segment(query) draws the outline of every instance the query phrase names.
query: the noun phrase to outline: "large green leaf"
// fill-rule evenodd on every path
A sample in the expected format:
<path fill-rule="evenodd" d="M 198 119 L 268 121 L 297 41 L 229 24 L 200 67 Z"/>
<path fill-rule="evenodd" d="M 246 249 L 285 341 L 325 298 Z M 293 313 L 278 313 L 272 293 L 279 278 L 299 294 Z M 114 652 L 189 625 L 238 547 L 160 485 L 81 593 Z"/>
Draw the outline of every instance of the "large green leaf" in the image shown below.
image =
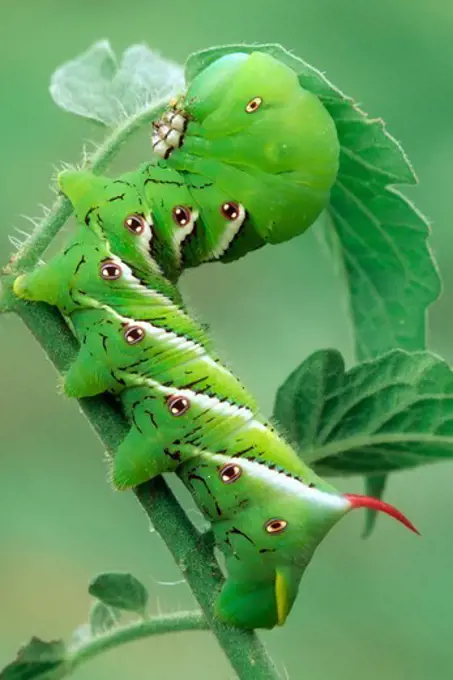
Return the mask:
<path fill-rule="evenodd" d="M 315 352 L 292 373 L 277 393 L 274 415 L 289 437 L 299 448 L 303 457 L 321 475 L 345 475 L 356 474 L 377 475 L 442 460 L 453 458 L 453 372 L 443 360 L 427 351 L 408 353 L 402 350 L 395 350 L 377 359 L 366 361 L 346 372 L 341 355 L 335 349 Z"/>

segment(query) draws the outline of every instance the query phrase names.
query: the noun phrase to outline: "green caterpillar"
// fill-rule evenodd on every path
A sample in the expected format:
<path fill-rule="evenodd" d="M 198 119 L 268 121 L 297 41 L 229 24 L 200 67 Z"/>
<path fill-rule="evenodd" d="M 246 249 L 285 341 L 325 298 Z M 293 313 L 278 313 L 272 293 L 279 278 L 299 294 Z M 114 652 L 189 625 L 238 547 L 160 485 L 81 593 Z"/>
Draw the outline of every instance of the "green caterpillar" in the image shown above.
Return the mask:
<path fill-rule="evenodd" d="M 289 112 L 302 105 L 289 75 L 271 57 L 234 55 L 217 62 L 195 79 L 185 98 L 185 111 L 190 108 L 190 119 L 183 142 L 157 125 L 155 148 L 168 158 L 113 180 L 72 171 L 60 175 L 60 188 L 72 201 L 78 220 L 76 232 L 66 249 L 45 265 L 16 279 L 14 292 L 23 299 L 44 301 L 60 308 L 80 343 L 80 353 L 64 378 L 65 393 L 77 398 L 111 391 L 119 399 L 132 427 L 115 454 L 111 477 L 116 488 L 127 489 L 165 472 L 176 472 L 191 491 L 198 506 L 211 522 L 217 545 L 225 555 L 228 576 L 215 605 L 218 618 L 243 628 L 270 627 L 283 624 L 292 608 L 303 573 L 320 541 L 337 521 L 355 507 L 371 507 L 388 513 L 415 531 L 411 523 L 394 508 L 373 498 L 341 494 L 307 467 L 297 453 L 260 414 L 253 399 L 230 371 L 219 362 L 202 327 L 187 314 L 174 283 L 182 269 L 214 258 L 237 257 L 269 241 L 283 240 L 306 228 L 325 203 L 327 190 L 299 195 L 300 206 L 309 204 L 296 221 L 293 214 L 301 174 L 292 169 L 301 158 L 297 125 L 274 129 L 286 96 Z M 243 114 L 252 100 L 269 100 L 269 120 L 263 117 L 263 146 L 252 154 L 254 127 Z M 259 174 L 275 176 L 291 188 L 272 200 L 258 183 Z M 280 155 L 272 136 L 275 129 L 279 145 L 294 140 L 294 146 Z M 238 219 L 241 223 L 233 238 L 225 237 L 225 228 Z M 183 129 L 179 108 L 166 117 Z M 164 141 L 176 144 L 170 152 L 157 145 Z M 206 173 L 211 161 L 220 178 Z M 304 178 L 320 174 L 305 167 Z M 256 189 L 247 193 L 247 175 Z M 247 86 L 252 75 L 253 98 Z M 228 89 L 233 73 L 235 86 Z"/>

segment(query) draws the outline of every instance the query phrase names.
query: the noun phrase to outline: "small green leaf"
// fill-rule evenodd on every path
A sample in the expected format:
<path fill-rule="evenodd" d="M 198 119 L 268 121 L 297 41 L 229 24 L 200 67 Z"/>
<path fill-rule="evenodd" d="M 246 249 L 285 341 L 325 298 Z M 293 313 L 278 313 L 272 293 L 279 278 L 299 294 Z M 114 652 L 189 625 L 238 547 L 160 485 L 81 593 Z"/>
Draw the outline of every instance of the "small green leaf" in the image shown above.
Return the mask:
<path fill-rule="evenodd" d="M 15 660 L 0 672 L 0 680 L 57 680 L 65 675 L 68 669 L 66 661 L 66 650 L 63 641 L 59 640 L 57 641 L 45 642 L 34 636 L 29 643 L 19 650 L 18 654 Z"/>
<path fill-rule="evenodd" d="M 145 45 L 133 45 L 125 51 L 119 65 L 108 41 L 102 41 L 96 43 L 86 52 L 58 68 L 51 78 L 50 93 L 57 105 L 67 111 L 112 127 L 162 100 L 166 100 L 183 89 L 184 85 L 183 70 L 179 65 L 163 58 Z"/>
<path fill-rule="evenodd" d="M 365 362 L 346 372 L 341 354 L 333 350 L 325 350 L 314 353 L 292 373 L 277 393 L 274 417 L 297 445 L 304 459 L 321 475 L 346 475 L 357 474 L 376 475 L 438 461 L 453 458 L 453 372 L 442 359 L 428 352 L 408 353 L 402 350 L 395 350 L 377 359 Z"/>
<path fill-rule="evenodd" d="M 126 573 L 104 573 L 96 577 L 89 586 L 89 593 L 108 606 L 122 610 L 135 612 L 144 615 L 148 600 L 148 594 L 146 589 L 140 581 L 130 574 Z"/>
<path fill-rule="evenodd" d="M 110 607 L 100 601 L 96 601 L 93 605 L 90 616 L 90 621 L 91 631 L 93 635 L 96 635 L 104 633 L 115 627 L 118 623 L 120 618 L 120 614 L 118 610 L 112 607 Z"/>

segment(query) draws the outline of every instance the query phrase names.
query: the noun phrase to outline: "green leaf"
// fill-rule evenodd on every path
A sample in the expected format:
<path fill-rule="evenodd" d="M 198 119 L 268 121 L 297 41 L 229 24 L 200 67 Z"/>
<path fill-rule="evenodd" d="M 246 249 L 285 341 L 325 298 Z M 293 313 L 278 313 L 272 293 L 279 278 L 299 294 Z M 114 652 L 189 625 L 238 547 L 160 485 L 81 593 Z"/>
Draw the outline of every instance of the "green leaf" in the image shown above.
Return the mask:
<path fill-rule="evenodd" d="M 18 654 L 15 660 L 0 672 L 0 680 L 57 680 L 65 675 L 68 669 L 66 661 L 66 650 L 63 641 L 59 640 L 57 641 L 45 642 L 34 636 L 29 643 L 19 650 Z"/>
<path fill-rule="evenodd" d="M 161 57 L 158 53 L 151 50 L 145 45 L 133 45 L 125 51 L 119 65 L 109 42 L 104 40 L 96 43 L 86 52 L 58 68 L 51 78 L 50 93 L 57 105 L 67 111 L 86 118 L 92 119 L 105 125 L 113 127 L 144 110 L 155 105 L 161 100 L 166 100 L 184 88 L 183 67 Z"/>
<path fill-rule="evenodd" d="M 292 373 L 277 393 L 274 417 L 298 446 L 304 459 L 321 475 L 346 475 L 357 474 L 376 475 L 452 458 L 453 454 L 453 372 L 443 360 L 429 352 L 408 353 L 402 350 L 395 350 L 377 359 L 365 362 L 346 372 L 341 354 L 333 350 L 325 350 L 314 353 Z"/>
<path fill-rule="evenodd" d="M 118 623 L 120 618 L 120 614 L 118 610 L 112 607 L 107 606 L 102 601 L 98 601 L 93 604 L 90 616 L 90 621 L 91 631 L 93 635 L 97 635 L 105 633 L 115 627 Z"/>
<path fill-rule="evenodd" d="M 204 50 L 191 56 L 186 65 L 186 79 L 189 83 L 198 73 L 225 53 L 263 51 L 283 61 L 297 73 L 302 86 L 319 97 L 335 122 L 341 145 L 340 166 L 337 181 L 332 191 L 328 212 L 330 217 L 325 235 L 345 281 L 352 318 L 358 359 L 371 358 L 396 347 L 411 350 L 423 349 L 425 345 L 426 308 L 439 295 L 439 279 L 432 255 L 426 243 L 429 230 L 426 220 L 414 206 L 391 186 L 395 184 L 416 184 L 416 178 L 407 158 L 396 140 L 388 134 L 381 119 L 371 119 L 317 70 L 278 45 L 232 45 Z"/>
<path fill-rule="evenodd" d="M 126 573 L 104 573 L 96 577 L 89 586 L 89 593 L 107 606 L 119 609 L 138 613 L 144 615 L 148 600 L 148 594 L 146 589 L 140 581 L 130 574 Z"/>

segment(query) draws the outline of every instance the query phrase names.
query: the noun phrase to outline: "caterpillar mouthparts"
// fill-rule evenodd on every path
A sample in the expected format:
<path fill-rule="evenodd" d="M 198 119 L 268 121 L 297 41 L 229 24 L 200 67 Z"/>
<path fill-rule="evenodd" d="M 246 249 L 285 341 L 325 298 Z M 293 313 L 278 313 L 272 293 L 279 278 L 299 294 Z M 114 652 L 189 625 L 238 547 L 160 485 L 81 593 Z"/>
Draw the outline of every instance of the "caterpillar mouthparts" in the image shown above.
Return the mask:
<path fill-rule="evenodd" d="M 184 134 L 188 120 L 183 112 L 172 109 L 164 113 L 162 119 L 158 120 L 153 123 L 152 144 L 153 151 L 159 156 L 165 159 L 168 158 L 172 151 L 182 145 Z"/>

